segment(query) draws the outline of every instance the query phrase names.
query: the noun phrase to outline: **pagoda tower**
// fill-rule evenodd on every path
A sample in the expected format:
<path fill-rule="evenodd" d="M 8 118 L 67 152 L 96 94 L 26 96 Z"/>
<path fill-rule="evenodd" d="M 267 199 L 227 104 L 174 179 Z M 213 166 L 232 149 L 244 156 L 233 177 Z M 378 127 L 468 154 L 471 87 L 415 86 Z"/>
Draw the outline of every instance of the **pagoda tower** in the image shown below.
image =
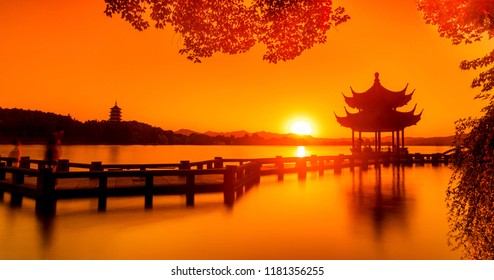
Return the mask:
<path fill-rule="evenodd" d="M 122 120 L 121 108 L 117 106 L 117 102 L 115 102 L 115 106 L 111 108 L 110 109 L 110 116 L 109 121 L 114 121 L 118 122 Z"/>
<path fill-rule="evenodd" d="M 374 133 L 374 151 L 378 152 L 382 152 L 381 141 L 381 135 L 384 131 L 392 134 L 392 142 L 391 151 L 395 153 L 406 153 L 404 132 L 405 128 L 416 124 L 421 118 L 422 112 L 415 114 L 416 105 L 411 111 L 401 112 L 396 109 L 406 105 L 412 98 L 414 91 L 408 94 L 406 92 L 408 85 L 401 91 L 391 91 L 382 86 L 379 79 L 379 73 L 375 73 L 375 78 L 373 86 L 363 93 L 356 92 L 351 88 L 352 97 L 348 97 L 343 94 L 346 104 L 350 107 L 359 111 L 352 113 L 345 108 L 346 116 L 341 117 L 335 114 L 337 120 L 341 125 L 352 129 L 352 152 L 357 153 L 362 152 L 362 133 Z M 355 132 L 358 132 L 358 138 L 356 144 L 355 137 Z M 401 148 L 400 145 L 400 136 L 401 138 Z M 367 149 L 373 149 L 368 146 Z"/>

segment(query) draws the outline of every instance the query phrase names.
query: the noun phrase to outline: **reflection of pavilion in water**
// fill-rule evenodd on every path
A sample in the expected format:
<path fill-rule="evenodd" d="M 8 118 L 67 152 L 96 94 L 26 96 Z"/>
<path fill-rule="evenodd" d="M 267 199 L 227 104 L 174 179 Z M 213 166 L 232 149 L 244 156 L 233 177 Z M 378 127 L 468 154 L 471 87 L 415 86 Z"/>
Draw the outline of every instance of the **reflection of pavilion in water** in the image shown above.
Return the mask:
<path fill-rule="evenodd" d="M 381 239 L 386 227 L 392 224 L 399 224 L 400 227 L 405 227 L 407 219 L 407 206 L 410 198 L 406 197 L 405 182 L 405 169 L 403 166 L 399 167 L 394 166 L 387 168 L 381 168 L 379 167 L 374 169 L 374 180 L 372 180 L 372 171 L 361 171 L 353 173 L 352 189 L 349 199 L 349 211 L 358 222 L 370 222 L 373 229 L 375 239 Z M 392 173 L 382 176 L 383 171 Z"/>

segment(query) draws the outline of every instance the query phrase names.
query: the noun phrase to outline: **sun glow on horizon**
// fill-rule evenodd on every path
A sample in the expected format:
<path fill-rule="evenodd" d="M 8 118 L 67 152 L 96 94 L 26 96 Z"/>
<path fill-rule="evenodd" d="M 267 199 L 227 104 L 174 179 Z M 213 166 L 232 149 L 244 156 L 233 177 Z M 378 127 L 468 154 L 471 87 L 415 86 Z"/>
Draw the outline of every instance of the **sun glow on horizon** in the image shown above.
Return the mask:
<path fill-rule="evenodd" d="M 303 121 L 299 120 L 300 121 L 296 121 L 290 125 L 290 132 L 294 134 L 301 135 L 311 135 L 313 131 L 312 127 L 307 121 Z"/>

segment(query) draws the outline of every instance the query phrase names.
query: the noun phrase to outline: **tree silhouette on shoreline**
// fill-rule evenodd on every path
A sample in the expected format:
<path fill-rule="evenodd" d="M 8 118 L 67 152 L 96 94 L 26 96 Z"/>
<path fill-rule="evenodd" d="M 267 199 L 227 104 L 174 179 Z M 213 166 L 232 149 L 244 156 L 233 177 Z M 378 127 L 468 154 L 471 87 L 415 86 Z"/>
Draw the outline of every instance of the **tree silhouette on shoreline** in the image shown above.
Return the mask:
<path fill-rule="evenodd" d="M 105 14 L 110 17 L 114 15 L 119 15 L 136 29 L 142 31 L 150 27 L 149 21 L 154 22 L 154 26 L 159 29 L 172 26 L 175 32 L 183 36 L 183 47 L 178 52 L 194 62 L 201 62 L 201 59 L 210 57 L 217 52 L 229 54 L 237 54 L 247 52 L 257 43 L 264 44 L 268 49 L 262 58 L 272 63 L 294 59 L 304 51 L 318 44 L 326 43 L 327 39 L 326 32 L 349 19 L 343 7 L 333 7 L 332 0 L 254 0 L 250 1 L 238 0 L 202 0 L 198 1 L 178 0 L 105 0 L 106 4 Z"/>
<path fill-rule="evenodd" d="M 494 84 L 494 50 L 485 56 L 469 61 L 461 61 L 460 68 L 464 70 L 477 69 L 483 69 L 478 76 L 472 81 L 471 88 L 481 88 L 480 93 L 474 98 L 487 100 L 488 104 L 482 111 L 486 113 L 482 117 L 461 119 L 456 122 L 456 133 L 454 142 L 455 150 L 453 158 L 453 174 L 447 192 L 447 203 L 449 210 L 448 220 L 450 224 L 449 241 L 454 248 L 461 249 L 463 258 L 474 259 L 494 259 L 494 105 L 492 91 Z M 438 26 L 438 31 L 441 36 L 451 39 L 454 45 L 462 43 L 468 44 L 480 41 L 484 38 L 492 39 L 494 35 L 494 0 L 419 0 L 418 5 L 419 10 L 424 12 L 424 18 L 427 23 Z"/>

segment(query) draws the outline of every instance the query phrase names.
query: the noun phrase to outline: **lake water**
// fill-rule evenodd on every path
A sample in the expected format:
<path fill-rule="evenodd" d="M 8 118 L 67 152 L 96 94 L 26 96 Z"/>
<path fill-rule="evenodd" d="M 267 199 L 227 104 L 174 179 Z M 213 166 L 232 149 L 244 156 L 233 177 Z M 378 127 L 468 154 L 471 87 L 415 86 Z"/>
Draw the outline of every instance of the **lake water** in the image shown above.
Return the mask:
<path fill-rule="evenodd" d="M 426 166 L 373 168 L 362 172 L 345 169 L 339 175 L 328 169 L 322 177 L 316 172 L 307 174 L 307 180 L 298 180 L 295 174 L 286 175 L 284 181 L 278 181 L 276 176 L 262 177 L 260 183 L 229 208 L 224 206 L 222 194 L 196 195 L 195 207 L 185 207 L 185 196 L 155 197 L 153 209 L 144 210 L 144 198 L 109 198 L 107 213 L 97 213 L 97 200 L 60 201 L 57 205 L 57 214 L 53 219 L 45 220 L 35 217 L 33 200 L 24 199 L 22 208 L 10 208 L 8 192 L 0 206 L 0 259 L 459 259 L 459 253 L 448 248 L 446 236 L 448 231 L 446 216 L 445 192 L 451 173 L 450 168 Z M 304 147 L 239 146 L 102 146 L 63 146 L 63 157 L 75 162 L 101 161 L 105 163 L 174 163 L 183 160 L 199 161 L 221 156 L 225 158 L 251 158 L 287 156 L 348 154 L 349 147 L 308 146 Z M 43 146 L 22 146 L 23 154 L 34 159 L 42 158 Z M 433 153 L 445 151 L 449 147 L 409 147 L 411 152 Z M 5 157 L 12 147 L 0 144 L 0 154 Z"/>

